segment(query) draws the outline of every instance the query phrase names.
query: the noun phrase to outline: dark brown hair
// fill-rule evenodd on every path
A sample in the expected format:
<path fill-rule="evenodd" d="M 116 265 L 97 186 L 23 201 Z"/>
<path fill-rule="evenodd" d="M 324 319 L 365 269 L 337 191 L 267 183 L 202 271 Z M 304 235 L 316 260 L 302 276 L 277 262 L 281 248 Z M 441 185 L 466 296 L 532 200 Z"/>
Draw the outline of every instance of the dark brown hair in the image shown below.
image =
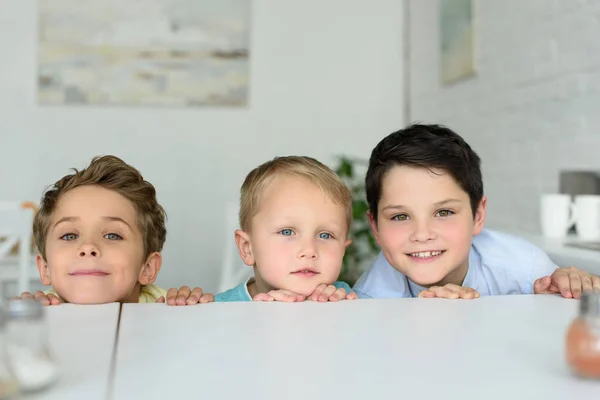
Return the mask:
<path fill-rule="evenodd" d="M 370 211 L 377 222 L 378 204 L 382 195 L 382 182 L 387 172 L 394 166 L 408 166 L 424 168 L 429 170 L 438 169 L 450 174 L 457 183 L 469 196 L 473 215 L 475 215 L 477 208 L 483 197 L 483 185 L 480 158 L 465 141 L 463 138 L 449 128 L 439 125 L 414 124 L 392 133 L 379 142 L 372 152 L 365 180 L 366 195 Z"/>

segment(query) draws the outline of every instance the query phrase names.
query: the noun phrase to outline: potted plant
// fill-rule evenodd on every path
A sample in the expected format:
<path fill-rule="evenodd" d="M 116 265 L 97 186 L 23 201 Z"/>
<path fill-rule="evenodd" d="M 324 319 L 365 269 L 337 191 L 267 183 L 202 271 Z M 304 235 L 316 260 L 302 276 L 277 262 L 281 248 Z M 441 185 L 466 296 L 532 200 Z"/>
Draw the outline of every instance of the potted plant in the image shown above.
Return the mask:
<path fill-rule="evenodd" d="M 352 242 L 346 251 L 343 260 L 343 264 L 339 279 L 353 286 L 365 269 L 368 268 L 375 258 L 379 251 L 379 247 L 371 233 L 367 215 L 368 208 L 364 185 L 364 178 L 368 164 L 367 161 L 343 155 L 338 157 L 338 163 L 333 170 L 344 180 L 351 192 L 353 200 L 352 203 L 352 222 L 349 234 L 349 238 Z"/>

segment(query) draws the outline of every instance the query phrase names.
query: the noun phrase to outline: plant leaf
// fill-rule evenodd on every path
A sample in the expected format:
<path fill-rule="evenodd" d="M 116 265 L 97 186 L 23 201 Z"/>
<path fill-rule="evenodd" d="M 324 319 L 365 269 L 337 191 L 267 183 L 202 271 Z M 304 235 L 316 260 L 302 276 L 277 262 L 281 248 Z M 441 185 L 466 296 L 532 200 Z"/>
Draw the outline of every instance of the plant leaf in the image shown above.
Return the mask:
<path fill-rule="evenodd" d="M 352 209 L 353 215 L 353 220 L 367 218 L 368 204 L 365 200 L 359 199 L 353 201 Z"/>

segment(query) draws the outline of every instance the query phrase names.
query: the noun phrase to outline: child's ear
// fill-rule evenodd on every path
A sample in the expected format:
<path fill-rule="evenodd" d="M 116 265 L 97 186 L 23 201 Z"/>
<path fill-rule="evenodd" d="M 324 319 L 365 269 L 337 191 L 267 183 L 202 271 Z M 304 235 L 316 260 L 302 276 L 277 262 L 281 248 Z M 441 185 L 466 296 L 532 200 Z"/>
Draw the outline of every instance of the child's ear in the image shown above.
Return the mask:
<path fill-rule="evenodd" d="M 377 222 L 373 216 L 373 215 L 370 210 L 367 213 L 369 224 L 371 228 L 374 237 L 378 245 L 382 246 L 381 245 L 379 238 L 378 228 L 377 226 Z"/>
<path fill-rule="evenodd" d="M 347 242 L 346 240 L 344 248 L 347 249 L 352 242 L 352 240 L 351 239 L 347 239 Z"/>
<path fill-rule="evenodd" d="M 255 262 L 255 259 L 253 255 L 251 241 L 250 237 L 248 233 L 239 229 L 235 231 L 235 239 L 239 254 L 242 260 L 246 265 L 250 266 L 254 266 Z"/>
<path fill-rule="evenodd" d="M 36 258 L 36 262 L 38 269 L 40 277 L 40 280 L 43 285 L 47 286 L 51 285 L 50 275 L 47 263 L 44 259 L 41 254 L 37 254 Z"/>
<path fill-rule="evenodd" d="M 474 220 L 473 236 L 477 235 L 483 230 L 485 220 L 487 203 L 487 197 L 483 196 L 479 204 L 475 213 Z"/>
<path fill-rule="evenodd" d="M 138 280 L 141 285 L 147 285 L 151 284 L 155 281 L 160 270 L 162 265 L 162 255 L 158 252 L 152 252 L 148 257 L 143 265 L 139 275 Z"/>

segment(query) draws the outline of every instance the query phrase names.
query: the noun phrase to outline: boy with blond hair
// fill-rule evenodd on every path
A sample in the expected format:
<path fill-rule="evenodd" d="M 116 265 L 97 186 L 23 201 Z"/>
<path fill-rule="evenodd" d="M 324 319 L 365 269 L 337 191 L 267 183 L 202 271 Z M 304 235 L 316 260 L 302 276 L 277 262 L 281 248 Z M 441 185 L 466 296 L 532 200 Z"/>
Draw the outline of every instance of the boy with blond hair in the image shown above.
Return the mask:
<path fill-rule="evenodd" d="M 53 288 L 45 292 L 23 293 L 21 299 L 34 298 L 47 305 L 53 305 L 65 302 L 80 304 L 96 304 L 114 302 L 143 303 L 164 302 L 168 292 L 153 284 L 162 266 L 161 251 L 166 240 L 165 211 L 157 201 L 155 188 L 136 169 L 114 156 L 94 157 L 87 168 L 63 177 L 45 192 L 34 220 L 34 239 L 39 252 L 36 259 L 41 282 Z M 201 303 L 212 301 L 214 297 L 196 288 L 193 293 Z M 171 289 L 170 304 L 175 304 L 176 289 Z M 180 290 L 184 292 L 188 289 L 184 287 Z"/>
<path fill-rule="evenodd" d="M 344 183 L 330 168 L 310 157 L 290 156 L 278 157 L 259 166 L 248 174 L 242 186 L 239 217 L 241 229 L 235 230 L 235 239 L 240 256 L 244 263 L 254 268 L 254 277 L 227 291 L 216 295 L 215 301 L 301 301 L 309 299 L 315 301 L 337 301 L 345 299 L 357 299 L 356 295 L 346 283 L 337 281 L 341 268 L 345 250 L 350 243 L 348 236 L 352 213 L 352 201 L 350 191 Z"/>

